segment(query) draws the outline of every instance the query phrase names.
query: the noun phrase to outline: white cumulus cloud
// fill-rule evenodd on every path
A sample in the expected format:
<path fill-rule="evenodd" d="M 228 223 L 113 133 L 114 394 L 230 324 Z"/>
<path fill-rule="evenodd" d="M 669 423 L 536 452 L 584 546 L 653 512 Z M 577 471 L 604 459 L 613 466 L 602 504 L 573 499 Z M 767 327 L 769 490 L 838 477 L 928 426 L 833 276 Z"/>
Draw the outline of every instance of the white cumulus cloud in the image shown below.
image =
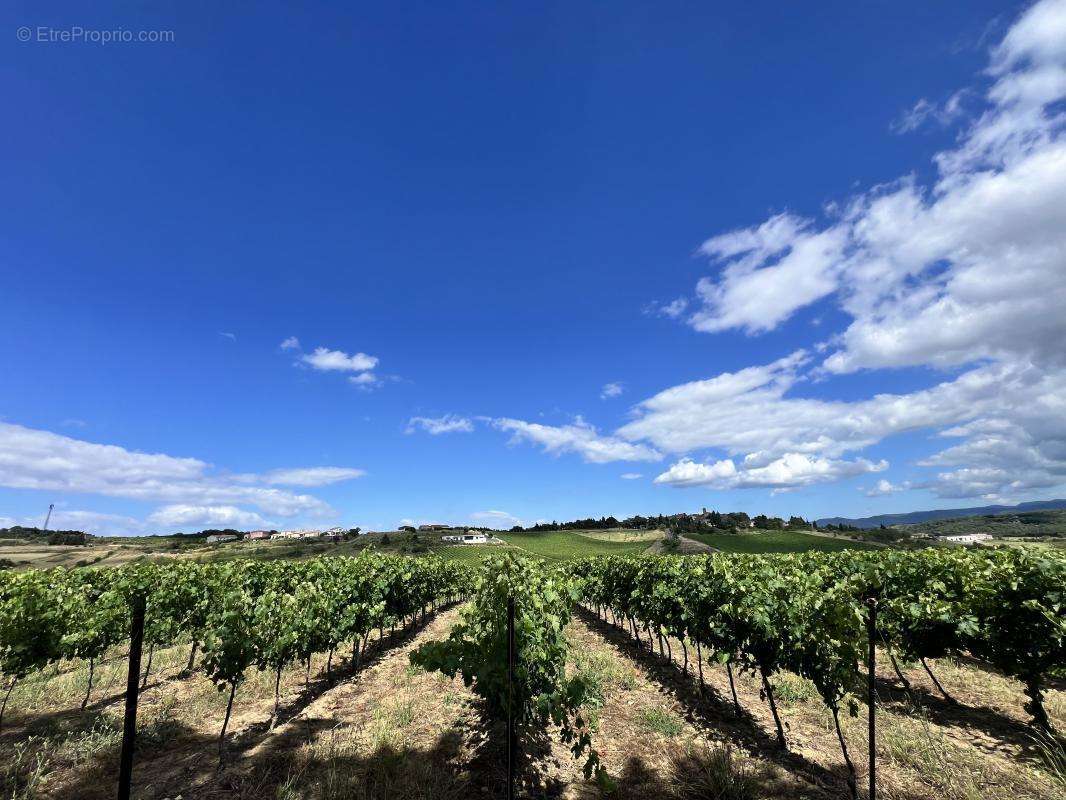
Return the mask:
<path fill-rule="evenodd" d="M 1066 38 L 1058 35 L 1066 23 L 1066 1 L 1044 0 L 1025 12 L 994 51 L 989 72 L 994 81 L 983 98 L 985 109 L 954 148 L 935 155 L 939 178 L 928 187 L 907 176 L 841 203 L 838 218 L 824 225 L 785 212 L 758 225 L 717 235 L 700 249 L 722 268 L 717 276 L 702 279 L 696 288 L 703 305 L 689 317 L 689 323 L 704 332 L 738 328 L 753 334 L 772 329 L 803 307 L 831 295 L 852 321 L 826 357 L 825 367 L 833 372 L 927 364 L 948 367 L 987 358 L 1005 359 L 1026 356 L 1063 360 L 1061 343 L 1066 337 L 1066 280 L 1066 147 L 1061 134 L 1066 121 Z"/>
<path fill-rule="evenodd" d="M 882 471 L 889 466 L 884 460 L 874 463 L 864 459 L 849 460 L 831 459 L 799 453 L 787 453 L 780 457 L 766 462 L 757 455 L 751 455 L 738 466 L 730 459 L 723 459 L 710 464 L 699 463 L 688 459 L 683 459 L 655 478 L 655 483 L 683 487 L 705 486 L 717 489 L 758 488 L 790 489 L 821 483 L 831 482 L 871 472 Z"/>
<path fill-rule="evenodd" d="M 1036 490 L 1054 492 L 1066 487 L 1066 312 L 1066 27 L 1066 0 L 1042 0 L 1026 9 L 991 53 L 986 90 L 962 89 L 941 106 L 920 102 L 901 127 L 962 118 L 962 98 L 973 115 L 954 146 L 935 155 L 936 178 L 926 186 L 910 174 L 833 205 L 824 222 L 784 211 L 756 225 L 715 235 L 700 248 L 717 269 L 695 286 L 699 305 L 685 317 L 689 325 L 704 332 L 738 330 L 754 335 L 776 328 L 803 307 L 832 302 L 845 316 L 844 327 L 808 354 L 668 389 L 638 405 L 635 419 L 615 433 L 619 437 L 681 454 L 700 447 L 718 447 L 730 456 L 782 458 L 790 452 L 832 462 L 894 434 L 922 429 L 949 430 L 961 441 L 919 464 L 937 471 L 920 485 L 943 497 L 1017 497 Z M 930 388 L 845 402 L 804 397 L 805 381 L 861 371 L 891 370 L 904 367 L 944 369 Z"/>
<path fill-rule="evenodd" d="M 268 521 L 256 513 L 228 505 L 212 506 L 203 506 L 184 504 L 171 504 L 158 509 L 148 517 L 148 523 L 170 529 L 189 526 L 227 528 L 240 528 L 269 526 Z"/>
<path fill-rule="evenodd" d="M 379 359 L 361 352 L 350 354 L 337 350 L 331 350 L 325 347 L 319 347 L 309 354 L 305 354 L 300 357 L 301 361 L 317 370 L 326 371 L 341 371 L 360 372 L 374 369 L 379 364 Z"/>
<path fill-rule="evenodd" d="M 408 434 L 421 430 L 433 435 L 438 435 L 447 433 L 462 432 L 468 433 L 474 431 L 474 423 L 468 418 L 450 414 L 441 417 L 433 418 L 417 416 L 410 419 L 404 432 Z"/>
<path fill-rule="evenodd" d="M 119 446 L 95 443 L 8 423 L 0 423 L 0 487 L 90 494 L 141 500 L 204 506 L 249 505 L 271 514 L 291 516 L 301 513 L 322 514 L 330 512 L 330 507 L 319 498 L 259 484 L 271 482 L 255 475 L 230 476 L 212 473 L 208 464 L 200 459 L 134 451 Z"/>
<path fill-rule="evenodd" d="M 695 289 L 703 305 L 689 317 L 690 325 L 707 333 L 740 327 L 753 334 L 770 330 L 789 317 L 796 310 L 832 293 L 838 285 L 838 261 L 846 246 L 846 236 L 839 229 L 811 230 L 810 222 L 788 214 L 781 214 L 756 227 L 720 235 L 705 242 L 699 250 L 705 254 L 726 264 L 718 281 L 702 278 Z"/>
<path fill-rule="evenodd" d="M 348 377 L 348 381 L 362 389 L 368 391 L 383 385 L 383 381 L 378 376 L 372 372 L 364 372 L 357 375 Z"/>
<path fill-rule="evenodd" d="M 910 489 L 910 484 L 906 482 L 899 484 L 894 484 L 886 479 L 881 479 L 873 487 L 867 487 L 862 489 L 863 493 L 868 497 L 875 497 L 886 496 Z"/>
<path fill-rule="evenodd" d="M 606 463 L 614 461 L 656 461 L 661 459 L 661 453 L 645 445 L 629 442 L 619 438 L 599 434 L 594 427 L 579 417 L 570 425 L 552 426 L 506 418 L 497 418 L 492 421 L 493 426 L 500 430 L 513 433 L 512 444 L 524 441 L 540 445 L 545 452 L 555 455 L 571 452 L 579 454 L 585 461 L 592 463 Z"/>
<path fill-rule="evenodd" d="M 293 468 L 272 470 L 262 475 L 262 482 L 271 485 L 282 485 L 306 487 L 314 487 L 328 485 L 361 477 L 367 474 L 362 469 L 328 466 L 321 467 Z"/>

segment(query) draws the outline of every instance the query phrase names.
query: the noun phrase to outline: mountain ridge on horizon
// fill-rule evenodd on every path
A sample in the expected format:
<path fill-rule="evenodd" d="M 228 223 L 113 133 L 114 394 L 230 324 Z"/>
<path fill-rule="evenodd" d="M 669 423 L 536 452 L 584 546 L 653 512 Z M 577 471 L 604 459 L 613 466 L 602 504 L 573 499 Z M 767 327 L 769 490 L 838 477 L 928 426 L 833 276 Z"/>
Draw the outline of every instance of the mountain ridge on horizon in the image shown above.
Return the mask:
<path fill-rule="evenodd" d="M 862 529 L 876 528 L 882 525 L 914 524 L 928 521 L 976 516 L 999 515 L 1043 510 L 1066 509 L 1066 498 L 1049 500 L 1024 502 L 1014 505 L 992 505 L 979 507 L 948 509 L 938 509 L 877 515 L 859 518 L 831 517 L 816 519 L 818 526 L 830 525 L 850 525 Z"/>

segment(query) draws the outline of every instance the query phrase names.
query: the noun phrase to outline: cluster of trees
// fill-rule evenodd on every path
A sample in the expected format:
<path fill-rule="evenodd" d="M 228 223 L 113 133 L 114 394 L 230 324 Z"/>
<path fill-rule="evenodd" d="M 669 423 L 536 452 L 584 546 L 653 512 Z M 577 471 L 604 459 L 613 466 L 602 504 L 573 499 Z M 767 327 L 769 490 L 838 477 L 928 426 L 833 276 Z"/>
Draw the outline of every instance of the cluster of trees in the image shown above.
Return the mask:
<path fill-rule="evenodd" d="M 896 528 L 892 528 L 881 525 L 880 528 L 863 530 L 849 530 L 846 528 L 842 529 L 851 538 L 855 540 L 868 540 L 888 544 L 898 544 L 908 542 L 912 539 L 911 534 L 903 530 Z"/>
<path fill-rule="evenodd" d="M 830 523 L 823 526 L 818 526 L 818 529 L 827 531 L 848 532 L 861 532 L 864 530 L 855 526 L 841 523 L 842 524 L 834 524 Z M 884 524 L 880 528 L 885 529 Z"/>
<path fill-rule="evenodd" d="M 705 532 L 713 529 L 730 530 L 737 528 L 748 528 L 751 518 L 744 512 L 722 514 L 716 511 L 712 511 L 702 514 L 684 514 L 630 517 L 623 521 L 623 527 L 638 529 L 655 529 L 660 528 L 676 530 L 681 533 L 690 532 Z"/>
<path fill-rule="evenodd" d="M 612 516 L 582 519 L 565 522 L 540 523 L 526 528 L 515 526 L 511 530 L 515 532 L 530 531 L 589 530 L 622 528 L 629 529 L 668 529 L 680 532 L 730 531 L 754 528 L 769 530 L 809 530 L 816 527 L 812 521 L 793 515 L 787 521 L 782 518 L 759 515 L 752 517 L 744 512 L 723 513 L 704 509 L 702 513 L 646 516 L 635 515 L 620 521 Z M 828 526 L 835 530 L 859 530 L 848 526 Z"/>
<path fill-rule="evenodd" d="M 89 537 L 86 533 L 78 531 L 55 531 L 48 534 L 48 545 L 75 545 L 84 546 L 89 544 Z"/>
<path fill-rule="evenodd" d="M 61 530 L 49 531 L 35 527 L 13 526 L 7 528 L 0 528 L 0 538 L 28 539 L 45 540 L 51 545 L 88 545 L 94 537 L 82 531 L 74 530 Z"/>
<path fill-rule="evenodd" d="M 515 532 L 528 531 L 536 532 L 541 531 L 576 530 L 591 530 L 614 529 L 622 527 L 629 527 L 612 516 L 607 517 L 582 519 L 561 523 L 554 521 L 550 523 L 539 523 L 527 528 L 515 525 L 511 530 Z"/>
<path fill-rule="evenodd" d="M 172 534 L 164 534 L 164 536 L 178 538 L 199 539 L 214 535 L 226 535 L 243 536 L 245 532 L 235 529 L 205 529 L 201 531 L 192 533 L 179 532 Z M 278 531 L 270 531 L 273 533 Z"/>

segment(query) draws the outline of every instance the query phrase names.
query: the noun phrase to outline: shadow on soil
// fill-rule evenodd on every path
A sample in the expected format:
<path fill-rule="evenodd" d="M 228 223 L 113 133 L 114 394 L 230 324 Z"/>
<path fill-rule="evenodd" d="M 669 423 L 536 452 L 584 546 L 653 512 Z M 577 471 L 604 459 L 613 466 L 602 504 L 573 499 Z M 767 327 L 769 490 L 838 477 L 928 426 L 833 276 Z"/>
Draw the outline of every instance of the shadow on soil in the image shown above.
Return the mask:
<path fill-rule="evenodd" d="M 254 798 L 345 800 L 352 798 L 363 800 L 458 800 L 468 797 L 494 795 L 482 793 L 469 772 L 462 768 L 464 731 L 458 727 L 446 730 L 430 748 L 397 748 L 384 744 L 368 757 L 353 757 L 349 754 L 334 755 L 320 745 L 328 740 L 336 725 L 331 720 L 318 717 L 289 728 L 270 750 L 222 775 L 202 794 L 184 794 L 183 798 L 227 798 L 244 800 Z M 320 743 L 313 756 L 294 757 L 299 747 L 312 737 Z M 324 748 L 327 755 L 317 756 Z"/>
<path fill-rule="evenodd" d="M 591 629 L 603 636 L 612 646 L 639 663 L 688 710 L 688 721 L 722 731 L 729 740 L 743 742 L 751 752 L 784 769 L 810 787 L 829 797 L 848 797 L 846 769 L 842 763 L 837 769 L 828 770 L 794 753 L 781 751 L 773 738 L 743 709 L 739 717 L 734 713 L 732 702 L 708 686 L 701 692 L 694 665 L 689 673 L 682 672 L 681 663 L 660 655 L 632 638 L 628 630 L 608 622 L 580 606 L 577 612 Z M 990 752 L 1009 749 L 1013 755 L 1038 764 L 1043 760 L 1032 727 L 984 706 L 972 706 L 950 701 L 912 683 L 913 703 L 903 687 L 894 681 L 878 677 L 876 687 L 879 705 L 898 713 L 923 715 L 936 724 L 961 728 L 975 733 L 970 744 Z M 773 797 L 812 796 L 794 786 L 785 789 L 763 776 L 755 776 L 755 794 L 710 793 L 711 797 Z M 641 787 L 631 793 L 621 793 L 620 797 L 646 797 L 658 787 L 644 785 L 647 772 L 637 759 L 628 766 L 621 783 Z M 707 770 L 696 763 L 674 760 L 674 775 L 707 775 Z M 677 785 L 673 783 L 674 793 L 658 786 L 665 796 L 698 797 L 702 795 L 686 793 L 677 794 Z M 899 800 L 926 800 L 927 795 L 920 794 L 913 797 L 901 796 Z M 859 783 L 861 788 L 864 778 L 860 765 Z M 720 771 L 711 762 L 711 772 Z"/>
<path fill-rule="evenodd" d="M 756 720 L 742 708 L 740 716 L 735 713 L 732 700 L 722 696 L 708 684 L 702 692 L 695 675 L 683 673 L 676 662 L 670 661 L 635 641 L 628 632 L 605 621 L 580 606 L 577 612 L 590 628 L 604 637 L 613 647 L 641 665 L 653 679 L 674 696 L 687 711 L 687 720 L 698 727 L 719 731 L 727 740 L 743 744 L 748 751 L 785 770 L 807 787 L 806 793 L 793 786 L 791 796 L 847 797 L 847 773 L 843 764 L 836 770 L 828 770 L 798 754 L 780 749 L 775 738 L 762 729 Z M 765 787 L 754 797 L 777 796 L 776 787 Z"/>
<path fill-rule="evenodd" d="M 331 680 L 321 672 L 279 711 L 278 729 L 270 730 L 269 721 L 254 723 L 227 740 L 227 768 L 217 770 L 217 739 L 166 716 L 142 721 L 134 770 L 134 796 L 146 800 L 231 800 L 276 799 L 447 800 L 506 797 L 506 727 L 487 721 L 481 707 L 442 733 L 430 747 L 400 748 L 384 745 L 368 756 L 355 758 L 341 746 L 342 732 L 333 718 L 301 716 L 314 701 L 335 685 L 349 680 L 411 641 L 437 614 L 429 614 L 425 619 L 368 644 L 358 672 L 349 658 L 338 663 Z M 579 608 L 581 618 L 619 652 L 636 661 L 686 708 L 691 723 L 714 731 L 727 742 L 737 742 L 767 763 L 762 767 L 734 757 L 726 745 L 677 746 L 669 752 L 666 778 L 639 757 L 629 758 L 606 791 L 592 783 L 575 786 L 568 781 L 573 767 L 553 760 L 553 739 L 547 732 L 524 739 L 519 754 L 521 798 L 559 798 L 566 792 L 584 798 L 606 797 L 621 800 L 674 800 L 847 797 L 845 768 L 826 769 L 795 753 L 780 751 L 773 737 L 749 714 L 734 715 L 732 701 L 708 687 L 701 693 L 696 677 L 635 642 L 628 633 Z M 99 699 L 83 714 L 76 710 L 34 717 L 4 737 L 0 787 L 3 797 L 54 797 L 103 800 L 114 796 L 119 754 L 121 719 L 99 710 L 122 695 Z M 956 706 L 919 690 L 919 699 L 932 719 L 965 727 L 970 724 L 1027 747 L 1021 724 L 989 718 L 989 710 Z M 32 737 L 48 737 L 55 766 L 70 779 L 62 785 L 34 786 L 42 772 L 35 767 Z M 889 703 L 908 704 L 906 693 L 888 681 L 881 681 L 877 691 Z M 16 744 L 27 749 L 15 758 Z M 898 800 L 926 800 L 923 795 Z M 181 680 L 176 674 L 161 681 Z"/>
<path fill-rule="evenodd" d="M 992 708 L 985 706 L 974 706 L 950 700 L 912 683 L 910 696 L 897 681 L 880 677 L 876 678 L 876 691 L 879 704 L 898 713 L 923 715 L 938 725 L 955 727 L 971 733 L 970 745 L 987 752 L 1003 751 L 1005 744 L 1014 747 L 1023 758 L 1036 762 L 1040 761 L 1040 751 L 1034 736 L 1034 729 L 1029 725 L 1006 716 Z"/>
<path fill-rule="evenodd" d="M 354 797 L 377 798 L 466 796 L 448 793 L 447 772 L 417 764 L 440 764 L 459 734 L 449 731 L 431 751 L 407 754 L 383 748 L 363 763 L 345 757 L 343 766 L 323 764 L 333 770 L 333 778 L 343 775 L 363 781 L 357 793 L 354 788 L 338 793 L 286 788 L 316 784 L 315 762 L 301 763 L 300 776 L 281 771 L 291 765 L 288 748 L 295 748 L 336 727 L 331 720 L 311 718 L 272 732 L 269 720 L 256 723 L 226 738 L 226 769 L 218 771 L 218 740 L 167 716 L 152 721 L 140 719 L 134 767 L 133 796 L 140 798 L 251 798 Z M 125 696 L 123 692 L 97 699 L 82 712 L 78 709 L 42 714 L 23 714 L 6 725 L 0 751 L 0 789 L 4 797 L 58 797 L 92 800 L 115 797 L 121 741 L 121 716 L 101 710 Z M 279 707 L 277 725 L 284 726 L 328 690 L 377 663 L 394 649 L 408 644 L 438 615 L 455 604 L 444 605 L 413 623 L 368 642 L 357 671 L 351 658 L 338 662 L 329 677 L 321 670 L 295 698 Z M 401 782 L 411 779 L 412 770 L 424 775 L 416 781 L 432 788 L 423 794 L 413 793 L 413 788 Z M 43 778 L 56 769 L 74 777 L 61 785 Z M 270 738 L 270 745 L 250 760 L 242 757 Z M 177 673 L 148 685 L 152 687 L 182 679 L 183 673 Z M 455 772 L 456 787 L 469 781 Z M 413 768 L 399 768 L 409 760 Z"/>

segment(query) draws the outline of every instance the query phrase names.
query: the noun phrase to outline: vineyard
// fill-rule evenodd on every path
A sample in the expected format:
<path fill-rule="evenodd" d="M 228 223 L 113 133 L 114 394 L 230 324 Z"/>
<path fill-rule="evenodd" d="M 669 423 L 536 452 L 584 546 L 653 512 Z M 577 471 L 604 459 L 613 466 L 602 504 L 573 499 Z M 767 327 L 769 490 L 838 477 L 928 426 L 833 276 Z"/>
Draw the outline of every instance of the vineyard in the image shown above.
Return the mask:
<path fill-rule="evenodd" d="M 1048 797 L 1066 790 L 1061 734 L 1066 656 L 1066 557 L 1001 549 L 809 553 L 785 555 L 601 556 L 557 564 L 509 553 L 476 564 L 375 554 L 299 561 L 139 564 L 113 569 L 82 568 L 0 574 L 0 664 L 6 681 L 0 712 L 0 772 L 4 797 L 113 797 L 120 765 L 115 709 L 130 692 L 115 691 L 143 646 L 144 659 L 131 678 L 145 698 L 133 759 L 133 797 L 283 797 L 506 796 L 508 719 L 513 720 L 518 795 L 730 797 L 864 797 L 870 768 L 865 721 L 872 695 L 880 707 L 881 796 Z M 926 726 L 933 762 L 970 770 L 949 787 L 900 736 L 914 725 Z M 964 671 L 978 688 L 997 687 L 1025 717 L 956 694 Z M 949 729 L 980 732 L 999 761 L 976 761 L 946 738 Z M 636 769 L 649 747 L 674 754 L 667 767 Z M 436 731 L 426 747 L 395 729 Z M 143 645 L 130 646 L 143 608 Z M 836 755 L 818 747 L 829 735 Z"/>

